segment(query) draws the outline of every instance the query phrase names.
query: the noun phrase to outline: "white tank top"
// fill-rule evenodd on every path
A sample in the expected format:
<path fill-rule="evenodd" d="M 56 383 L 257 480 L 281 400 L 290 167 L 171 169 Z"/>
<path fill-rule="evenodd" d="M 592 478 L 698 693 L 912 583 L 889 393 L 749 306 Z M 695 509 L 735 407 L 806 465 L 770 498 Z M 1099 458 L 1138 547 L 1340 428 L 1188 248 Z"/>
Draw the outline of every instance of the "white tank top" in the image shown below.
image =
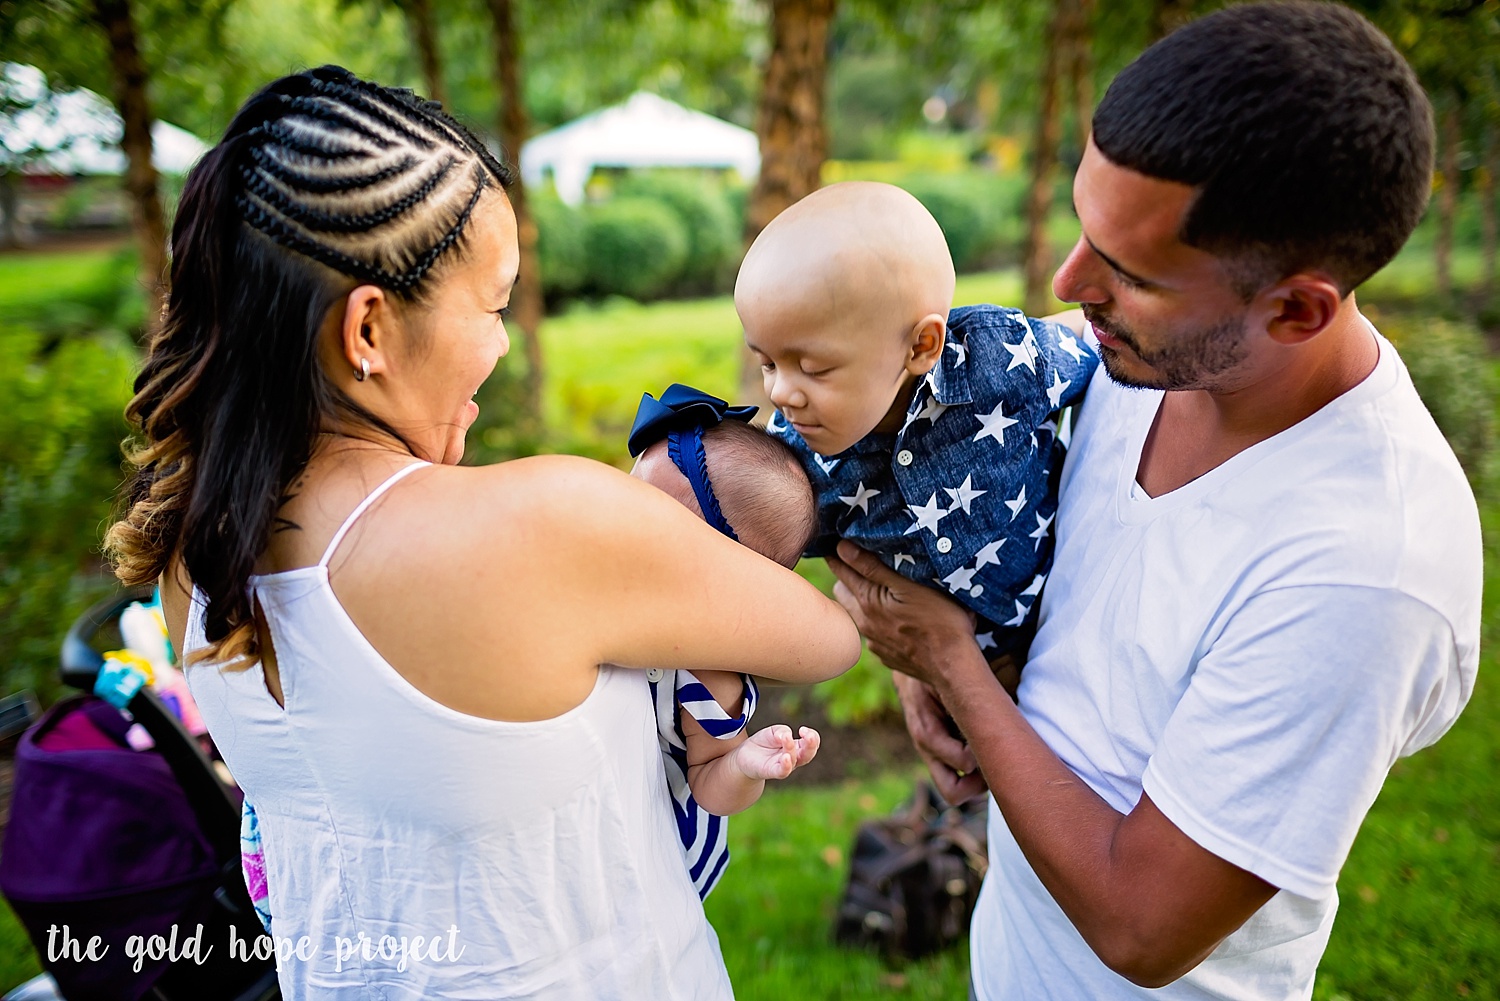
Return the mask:
<path fill-rule="evenodd" d="M 316 566 L 250 578 L 276 650 L 285 710 L 269 694 L 260 665 L 236 673 L 203 663 L 187 670 L 189 685 L 216 744 L 260 817 L 282 992 L 287 999 L 620 999 L 732 999 L 718 943 L 681 859 L 645 672 L 604 666 L 590 695 L 573 710 L 540 722 L 504 722 L 468 716 L 424 696 L 390 666 L 357 629 L 331 589 L 327 564 L 350 527 L 375 499 L 422 463 L 405 468 L 377 488 L 347 519 Z M 201 602 L 195 599 L 184 640 L 188 653 L 204 645 Z"/>

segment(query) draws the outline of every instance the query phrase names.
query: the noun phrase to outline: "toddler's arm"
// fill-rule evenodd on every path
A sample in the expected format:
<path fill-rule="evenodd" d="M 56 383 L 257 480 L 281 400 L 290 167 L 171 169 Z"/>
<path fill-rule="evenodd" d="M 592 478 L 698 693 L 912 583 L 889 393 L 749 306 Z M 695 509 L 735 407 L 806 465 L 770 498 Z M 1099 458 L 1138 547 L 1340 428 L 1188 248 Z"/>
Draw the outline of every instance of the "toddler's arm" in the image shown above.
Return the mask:
<path fill-rule="evenodd" d="M 765 780 L 785 778 L 796 768 L 813 759 L 821 739 L 815 730 L 803 726 L 795 739 L 789 726 L 776 724 L 751 735 L 743 733 L 728 739 L 713 738 L 688 712 L 682 712 L 681 723 L 687 749 L 689 787 L 697 803 L 710 814 L 725 816 L 742 811 L 755 803 L 763 792 Z M 719 671 L 694 671 L 695 675 L 730 716 L 739 714 L 744 696 L 744 684 L 739 674 Z"/>

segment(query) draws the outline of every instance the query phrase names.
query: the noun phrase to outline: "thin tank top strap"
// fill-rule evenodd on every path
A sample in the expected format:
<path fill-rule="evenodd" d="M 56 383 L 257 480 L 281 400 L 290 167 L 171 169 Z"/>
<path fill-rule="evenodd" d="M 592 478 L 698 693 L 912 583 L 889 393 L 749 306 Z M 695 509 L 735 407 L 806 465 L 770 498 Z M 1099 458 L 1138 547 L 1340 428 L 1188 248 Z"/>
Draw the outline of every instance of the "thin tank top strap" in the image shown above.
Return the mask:
<path fill-rule="evenodd" d="M 369 507 L 391 488 L 406 476 L 419 469 L 432 464 L 426 461 L 418 461 L 404 467 L 389 477 L 370 492 L 354 509 L 334 534 L 318 563 L 318 567 L 327 567 L 332 557 L 348 532 Z"/>

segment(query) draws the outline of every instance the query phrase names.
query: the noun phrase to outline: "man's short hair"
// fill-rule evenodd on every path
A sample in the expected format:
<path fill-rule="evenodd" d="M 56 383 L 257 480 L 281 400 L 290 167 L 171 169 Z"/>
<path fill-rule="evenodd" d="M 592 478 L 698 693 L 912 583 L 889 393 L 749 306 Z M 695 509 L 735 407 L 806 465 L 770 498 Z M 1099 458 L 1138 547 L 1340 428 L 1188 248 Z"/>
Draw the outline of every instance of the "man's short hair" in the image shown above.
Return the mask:
<path fill-rule="evenodd" d="M 1431 107 L 1410 66 L 1376 27 L 1355 11 L 1331 2 L 1291 2 L 1236 5 L 1194 21 L 1151 46 L 1113 81 L 1093 117 L 1093 142 L 1111 162 L 1146 175 L 1200 188 L 1179 233 L 1183 242 L 1224 258 L 1239 291 L 1248 299 L 1262 287 L 1301 270 L 1324 270 L 1346 295 L 1395 256 L 1422 216 L 1430 192 L 1434 139 Z"/>

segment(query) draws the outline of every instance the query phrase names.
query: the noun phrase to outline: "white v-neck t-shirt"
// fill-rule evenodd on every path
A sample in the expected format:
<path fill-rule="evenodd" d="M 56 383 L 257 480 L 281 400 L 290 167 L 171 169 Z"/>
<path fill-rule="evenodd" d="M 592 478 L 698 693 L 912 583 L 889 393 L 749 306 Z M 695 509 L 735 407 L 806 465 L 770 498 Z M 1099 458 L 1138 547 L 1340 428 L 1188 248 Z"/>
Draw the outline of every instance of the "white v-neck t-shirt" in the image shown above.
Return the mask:
<path fill-rule="evenodd" d="M 1055 563 L 1042 598 L 1039 629 L 1018 691 L 1022 713 L 1057 755 L 1114 809 L 1128 813 L 1144 791 L 1171 821 L 1203 848 L 1273 883 L 1280 891 L 1192 972 L 1162 990 L 1139 989 L 1103 966 L 1040 882 L 991 799 L 989 869 L 970 932 L 975 993 L 983 1001 L 1040 998 L 1308 999 L 1337 907 L 1336 879 L 1362 821 L 1396 759 L 1432 743 L 1452 724 L 1473 690 L 1479 637 L 1483 550 L 1476 504 L 1460 466 L 1423 405 L 1393 347 L 1377 334 L 1381 357 L 1370 377 L 1317 413 L 1177 490 L 1152 498 L 1134 482 L 1139 459 L 1163 393 L 1123 388 L 1098 371 L 1078 420 L 1062 481 Z"/>

